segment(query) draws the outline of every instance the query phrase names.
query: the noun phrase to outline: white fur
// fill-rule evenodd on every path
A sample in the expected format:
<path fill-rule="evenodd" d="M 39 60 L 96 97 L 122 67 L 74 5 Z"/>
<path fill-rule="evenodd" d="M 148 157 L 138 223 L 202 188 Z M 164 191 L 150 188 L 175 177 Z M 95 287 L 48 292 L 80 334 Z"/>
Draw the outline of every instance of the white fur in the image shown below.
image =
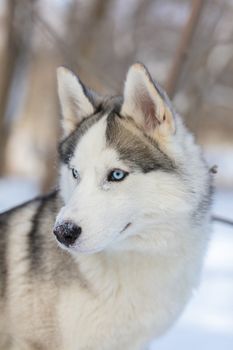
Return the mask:
<path fill-rule="evenodd" d="M 114 240 L 122 239 L 120 233 L 130 221 L 134 221 L 139 213 L 132 205 L 132 198 L 129 198 L 129 192 L 124 190 L 128 185 L 127 179 L 120 184 L 107 182 L 107 176 L 111 169 L 118 168 L 122 168 L 127 171 L 128 167 L 117 159 L 117 154 L 115 150 L 106 148 L 105 139 L 106 120 L 103 118 L 88 131 L 81 140 L 72 159 L 70 164 L 78 170 L 80 175 L 80 179 L 79 184 L 72 176 L 71 171 L 67 169 L 63 169 L 62 184 L 70 183 L 64 187 L 70 191 L 65 193 L 66 206 L 62 213 L 62 218 L 59 214 L 59 221 L 66 220 L 70 220 L 82 227 L 82 234 L 76 244 L 72 249 L 81 252 L 92 252 L 101 250 Z M 134 188 L 131 186 L 130 192 L 134 193 Z M 121 190 L 119 192 L 119 185 Z"/>
<path fill-rule="evenodd" d="M 63 120 L 62 124 L 63 126 L 64 136 L 66 136 L 73 131 L 76 125 L 81 122 L 83 118 L 93 113 L 94 109 L 91 103 L 85 94 L 83 88 L 83 86 L 79 79 L 71 72 L 67 69 L 63 67 L 59 67 L 57 71 L 58 93 L 62 111 L 63 116 Z"/>
<path fill-rule="evenodd" d="M 172 114 L 168 107 L 157 93 L 146 72 L 141 66 L 137 65 L 131 69 L 127 79 L 122 114 L 131 116 L 143 128 L 143 116 L 135 103 L 134 86 L 139 84 L 139 92 L 148 93 L 156 108 L 160 122 L 152 125 L 155 129 L 145 130 L 151 137 L 155 137 L 160 149 L 174 161 L 179 171 L 166 172 L 159 170 L 146 173 L 129 169 L 127 164 L 120 160 L 117 151 L 106 144 L 106 115 L 88 129 L 79 141 L 69 165 L 62 165 L 60 183 L 61 194 L 65 204 L 58 214 L 57 223 L 70 220 L 82 227 L 82 233 L 73 246 L 55 256 L 57 260 L 63 254 L 72 254 L 74 266 L 85 279 L 85 283 L 67 273 L 69 281 L 58 288 L 46 275 L 42 284 L 34 278 L 34 284 L 29 280 L 23 278 L 27 277 L 25 263 L 21 264 L 20 270 L 13 266 L 28 253 L 22 247 L 27 245 L 27 233 L 31 228 L 19 223 L 22 215 L 29 221 L 27 209 L 14 219 L 13 225 L 18 225 L 17 232 L 22 233 L 21 244 L 17 245 L 18 239 L 13 232 L 9 264 L 12 268 L 11 280 L 12 284 L 7 315 L 8 328 L 17 339 L 15 348 L 24 350 L 33 348 L 31 338 L 35 344 L 43 344 L 46 350 L 144 350 L 151 339 L 163 333 L 172 325 L 182 312 L 193 291 L 197 287 L 210 230 L 209 223 L 209 211 L 202 211 L 200 203 L 209 186 L 209 174 L 198 147 L 183 125 L 178 115 L 174 115 L 175 121 L 170 119 Z M 72 130 L 84 117 L 93 112 L 93 107 L 83 92 L 81 85 L 71 73 L 60 71 L 59 92 L 65 123 L 65 133 Z M 116 168 L 131 172 L 124 181 L 117 183 L 107 181 L 108 172 Z M 41 230 L 51 227 L 53 218 L 48 216 Z M 71 167 L 79 171 L 79 179 L 73 179 Z M 77 97 L 79 108 L 72 114 L 73 109 L 72 103 Z M 47 251 L 48 266 L 53 266 L 54 262 Z M 54 248 L 55 241 L 51 237 L 50 248 Z M 135 127 L 135 134 L 141 132 Z M 33 323 L 30 315 L 33 309 Z M 29 211 L 36 209 L 33 204 Z M 26 342 L 21 346 L 22 339 Z M 139 101 L 144 101 L 139 95 Z M 173 123 L 176 127 L 174 133 Z"/>
<path fill-rule="evenodd" d="M 71 163 L 80 171 L 80 181 L 76 184 L 69 170 L 63 168 L 61 176 L 62 189 L 64 187 L 66 205 L 62 212 L 62 220 L 70 219 L 82 226 L 83 232 L 74 248 L 69 249 L 76 259 L 83 274 L 90 282 L 92 293 L 88 294 L 84 291 L 77 293 L 76 289 L 67 288 L 61 295 L 59 310 L 61 322 L 61 331 L 64 335 L 63 347 L 70 350 L 89 349 L 101 350 L 136 349 L 143 349 L 150 339 L 159 335 L 169 328 L 180 314 L 191 295 L 193 289 L 198 285 L 201 267 L 209 235 L 209 214 L 206 214 L 198 226 L 191 222 L 192 212 L 197 205 L 205 187 L 208 176 L 206 168 L 202 161 L 199 148 L 193 143 L 193 138 L 188 135 L 181 122 L 176 122 L 179 129 L 166 146 L 167 153 L 174 159 L 189 164 L 186 170 L 186 181 L 177 175 L 159 171 L 143 174 L 139 172 L 129 175 L 127 179 L 121 183 L 104 184 L 109 169 L 120 167 L 127 170 L 126 165 L 119 161 L 115 150 L 106 148 L 104 140 L 106 122 L 103 118 L 86 133 L 77 148 Z M 120 231 L 129 221 L 133 225 L 120 235 Z M 97 253 L 90 255 L 80 255 L 80 253 Z M 190 188 L 195 193 L 190 195 Z"/>
<path fill-rule="evenodd" d="M 65 165 L 61 168 L 61 187 L 65 205 L 58 217 L 59 221 L 70 220 L 82 227 L 82 233 L 74 246 L 68 249 L 78 263 L 82 273 L 90 283 L 91 293 L 84 291 L 77 292 L 75 287 L 63 291 L 59 304 L 60 327 L 63 338 L 63 348 L 73 350 L 89 349 L 102 350 L 136 350 L 142 349 L 152 338 L 161 334 L 170 327 L 180 314 L 198 283 L 204 255 L 209 235 L 209 212 L 205 213 L 195 220 L 193 216 L 208 185 L 209 177 L 207 168 L 202 159 L 200 150 L 183 125 L 178 115 L 173 119 L 171 111 L 156 90 L 145 69 L 138 64 L 131 67 L 125 84 L 124 101 L 121 112 L 124 116 L 132 116 L 138 124 L 144 127 L 143 102 L 154 104 L 159 123 L 150 124 L 155 128 L 145 128 L 151 137 L 155 137 L 161 148 L 182 170 L 182 174 L 159 171 L 147 173 L 133 172 L 121 183 L 107 183 L 107 174 L 111 169 L 118 168 L 128 171 L 127 165 L 120 161 L 116 150 L 106 147 L 105 133 L 106 129 L 106 117 L 102 119 L 89 129 L 78 144 L 70 165 L 79 171 L 80 177 L 78 182 L 72 178 L 71 171 Z M 128 223 L 132 223 L 126 230 L 121 232 Z"/>

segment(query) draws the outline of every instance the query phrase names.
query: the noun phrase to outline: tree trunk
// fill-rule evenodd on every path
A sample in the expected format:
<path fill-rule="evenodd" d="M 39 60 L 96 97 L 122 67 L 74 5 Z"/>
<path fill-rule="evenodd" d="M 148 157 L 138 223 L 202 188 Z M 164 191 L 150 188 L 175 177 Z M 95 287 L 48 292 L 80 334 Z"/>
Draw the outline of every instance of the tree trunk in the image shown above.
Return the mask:
<path fill-rule="evenodd" d="M 166 89 L 168 94 L 171 98 L 174 96 L 182 68 L 185 62 L 188 57 L 189 50 L 195 30 L 197 26 L 200 15 L 204 4 L 204 0 L 192 0 L 192 8 L 188 19 L 185 25 L 181 34 L 181 38 L 179 43 L 172 67 L 166 84 Z"/>
<path fill-rule="evenodd" d="M 0 175 L 2 175 L 4 168 L 5 148 L 7 137 L 7 130 L 5 117 L 8 104 L 8 99 L 10 91 L 13 75 L 18 53 L 18 44 L 16 39 L 14 27 L 14 23 L 15 9 L 17 0 L 8 0 L 7 5 L 6 32 L 6 41 L 5 48 L 3 51 L 3 55 L 1 65 L 0 93 Z"/>

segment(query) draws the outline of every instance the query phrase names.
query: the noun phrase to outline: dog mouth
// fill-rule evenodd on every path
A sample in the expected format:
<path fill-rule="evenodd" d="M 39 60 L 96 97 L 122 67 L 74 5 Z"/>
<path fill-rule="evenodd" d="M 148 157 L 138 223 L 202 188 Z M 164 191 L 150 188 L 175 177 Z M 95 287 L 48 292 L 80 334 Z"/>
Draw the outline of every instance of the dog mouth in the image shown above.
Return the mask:
<path fill-rule="evenodd" d="M 126 231 L 132 224 L 133 223 L 129 223 L 123 228 L 124 229 L 120 231 L 120 234 Z"/>
<path fill-rule="evenodd" d="M 70 245 L 67 247 L 62 244 L 58 242 L 59 246 L 64 249 L 70 252 L 75 254 L 78 253 L 83 253 L 88 255 L 101 252 L 105 247 L 106 246 L 104 246 L 93 248 L 82 247 L 83 243 L 87 243 L 87 240 L 85 240 L 81 242 L 77 241 L 76 244 Z M 129 222 L 124 227 L 118 234 L 119 235 L 123 234 L 132 224 L 133 223 Z"/>

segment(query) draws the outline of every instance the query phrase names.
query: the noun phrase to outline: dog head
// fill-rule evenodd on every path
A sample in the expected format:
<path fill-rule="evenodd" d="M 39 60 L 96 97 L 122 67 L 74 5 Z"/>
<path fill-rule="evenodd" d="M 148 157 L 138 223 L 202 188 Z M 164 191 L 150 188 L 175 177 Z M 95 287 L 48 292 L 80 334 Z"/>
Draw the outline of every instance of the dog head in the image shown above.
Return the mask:
<path fill-rule="evenodd" d="M 175 121 L 176 117 L 169 100 L 166 94 L 157 83 L 153 82 L 146 68 L 141 64 L 137 63 L 130 67 L 126 78 L 123 97 L 112 97 L 102 98 L 87 88 L 82 83 L 75 75 L 65 68 L 58 68 L 58 90 L 62 113 L 63 139 L 60 144 L 59 151 L 61 162 L 61 169 L 60 186 L 65 205 L 58 215 L 54 230 L 58 240 L 64 248 L 74 252 L 94 253 L 109 248 L 114 249 L 128 247 L 132 250 L 135 241 L 146 237 L 151 230 L 156 233 L 156 228 L 181 215 L 188 210 L 190 206 L 180 174 L 180 165 L 182 161 L 182 151 L 177 138 L 182 139 L 179 129 L 181 123 Z"/>

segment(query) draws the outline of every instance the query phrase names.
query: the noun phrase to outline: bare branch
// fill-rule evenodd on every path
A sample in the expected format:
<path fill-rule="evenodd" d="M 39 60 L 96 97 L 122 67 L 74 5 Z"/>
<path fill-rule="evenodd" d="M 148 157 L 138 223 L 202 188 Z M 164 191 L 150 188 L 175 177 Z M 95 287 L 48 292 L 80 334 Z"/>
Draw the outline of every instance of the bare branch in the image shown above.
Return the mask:
<path fill-rule="evenodd" d="M 191 44 L 193 36 L 204 4 L 204 0 L 192 0 L 192 9 L 190 15 L 182 32 L 180 42 L 178 46 L 173 65 L 170 72 L 166 85 L 166 88 L 170 97 L 174 95 L 180 74 L 183 65 L 185 60 L 187 59 L 189 48 Z"/>

